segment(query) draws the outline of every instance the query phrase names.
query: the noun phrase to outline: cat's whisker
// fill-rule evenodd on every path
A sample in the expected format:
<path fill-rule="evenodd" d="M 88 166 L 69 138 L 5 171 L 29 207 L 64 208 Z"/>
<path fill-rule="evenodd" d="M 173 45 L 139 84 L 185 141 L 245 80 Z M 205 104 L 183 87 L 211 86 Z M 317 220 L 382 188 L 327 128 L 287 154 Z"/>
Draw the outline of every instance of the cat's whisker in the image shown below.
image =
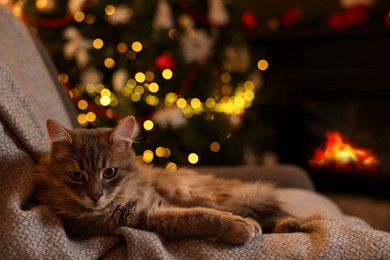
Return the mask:
<path fill-rule="evenodd" d="M 132 142 L 135 143 L 141 143 L 142 137 L 140 136 L 133 136 L 132 138 Z"/>
<path fill-rule="evenodd" d="M 129 196 L 127 195 L 117 195 L 112 197 L 115 199 L 116 198 L 122 198 L 129 199 Z M 140 196 L 131 196 L 131 199 L 140 200 L 144 199 L 144 197 Z"/>

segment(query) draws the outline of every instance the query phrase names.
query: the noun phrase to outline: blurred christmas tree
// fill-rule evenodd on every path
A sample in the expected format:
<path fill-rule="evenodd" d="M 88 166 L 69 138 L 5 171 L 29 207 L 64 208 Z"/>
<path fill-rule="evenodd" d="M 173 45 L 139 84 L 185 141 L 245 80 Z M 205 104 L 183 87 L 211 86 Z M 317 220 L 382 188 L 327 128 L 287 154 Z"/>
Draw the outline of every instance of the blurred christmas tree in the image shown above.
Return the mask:
<path fill-rule="evenodd" d="M 247 110 L 253 103 L 256 91 L 261 87 L 261 71 L 267 69 L 267 61 L 254 54 L 245 34 L 256 28 L 256 17 L 250 12 L 243 10 L 240 1 L 224 0 L 201 1 L 197 0 L 134 0 L 118 1 L 76 0 L 61 1 L 57 0 L 24 0 L 14 2 L 13 9 L 36 30 L 51 54 L 60 72 L 59 79 L 67 88 L 79 111 L 78 121 L 83 127 L 112 126 L 127 115 L 135 115 L 139 124 L 139 142 L 134 145 L 140 160 L 147 163 L 151 162 L 173 168 L 178 164 L 230 164 L 243 163 L 245 151 L 261 150 L 261 125 L 258 116 L 248 114 Z"/>

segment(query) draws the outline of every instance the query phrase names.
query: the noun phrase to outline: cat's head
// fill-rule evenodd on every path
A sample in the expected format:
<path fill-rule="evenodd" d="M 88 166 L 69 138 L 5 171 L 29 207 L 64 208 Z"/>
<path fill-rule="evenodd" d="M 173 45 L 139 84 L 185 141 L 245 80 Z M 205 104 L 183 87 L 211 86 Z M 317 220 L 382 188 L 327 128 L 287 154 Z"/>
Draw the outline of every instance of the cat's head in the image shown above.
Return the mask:
<path fill-rule="evenodd" d="M 48 158 L 48 170 L 46 178 L 46 185 L 53 185 L 51 195 L 47 194 L 49 201 L 51 196 L 57 196 L 65 202 L 73 201 L 74 205 L 81 205 L 87 209 L 98 210 L 103 208 L 117 197 L 120 196 L 120 187 L 127 182 L 136 171 L 135 156 L 131 147 L 133 140 L 135 121 L 134 117 L 127 117 L 116 127 L 112 129 L 107 128 L 85 129 L 67 129 L 52 119 L 47 121 L 47 128 L 51 144 L 51 149 Z M 58 193 L 53 189 L 57 189 Z"/>

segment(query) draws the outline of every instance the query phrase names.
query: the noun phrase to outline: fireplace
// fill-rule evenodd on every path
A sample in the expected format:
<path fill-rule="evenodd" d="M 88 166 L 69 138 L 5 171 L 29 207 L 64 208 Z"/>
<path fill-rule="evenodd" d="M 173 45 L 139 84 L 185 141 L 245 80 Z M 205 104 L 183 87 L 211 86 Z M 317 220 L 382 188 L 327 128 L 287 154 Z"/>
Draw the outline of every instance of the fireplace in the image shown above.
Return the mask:
<path fill-rule="evenodd" d="M 327 140 L 321 146 L 316 148 L 312 157 L 308 162 L 309 166 L 313 169 L 328 169 L 347 172 L 345 173 L 352 171 L 360 171 L 367 174 L 376 174 L 378 167 L 379 161 L 376 155 L 371 150 L 359 147 L 349 141 L 347 137 L 336 131 L 330 131 L 326 133 Z"/>
<path fill-rule="evenodd" d="M 270 68 L 264 75 L 264 92 L 268 93 L 266 109 L 270 124 L 275 131 L 274 150 L 282 163 L 290 163 L 302 166 L 309 172 L 318 190 L 323 191 L 364 194 L 390 198 L 390 172 L 390 29 L 381 30 L 337 31 L 325 31 L 281 32 L 256 38 L 257 45 L 269 62 Z M 372 150 L 379 162 L 376 168 L 371 170 L 349 168 L 343 169 L 335 167 L 314 167 L 308 163 L 316 148 L 325 142 L 327 131 L 338 131 L 347 137 L 353 144 Z"/>

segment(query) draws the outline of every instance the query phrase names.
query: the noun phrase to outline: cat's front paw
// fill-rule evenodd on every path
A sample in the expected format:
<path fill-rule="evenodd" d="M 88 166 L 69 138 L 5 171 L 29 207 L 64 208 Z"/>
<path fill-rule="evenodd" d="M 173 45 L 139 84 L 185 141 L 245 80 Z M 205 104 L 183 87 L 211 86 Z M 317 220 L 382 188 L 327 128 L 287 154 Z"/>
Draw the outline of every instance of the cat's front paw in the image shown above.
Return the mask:
<path fill-rule="evenodd" d="M 261 228 L 258 222 L 249 218 L 243 218 L 239 216 L 231 215 L 231 218 L 230 229 L 225 235 L 223 238 L 224 241 L 231 244 L 242 244 L 250 241 L 254 238 L 261 234 L 262 232 Z"/>

